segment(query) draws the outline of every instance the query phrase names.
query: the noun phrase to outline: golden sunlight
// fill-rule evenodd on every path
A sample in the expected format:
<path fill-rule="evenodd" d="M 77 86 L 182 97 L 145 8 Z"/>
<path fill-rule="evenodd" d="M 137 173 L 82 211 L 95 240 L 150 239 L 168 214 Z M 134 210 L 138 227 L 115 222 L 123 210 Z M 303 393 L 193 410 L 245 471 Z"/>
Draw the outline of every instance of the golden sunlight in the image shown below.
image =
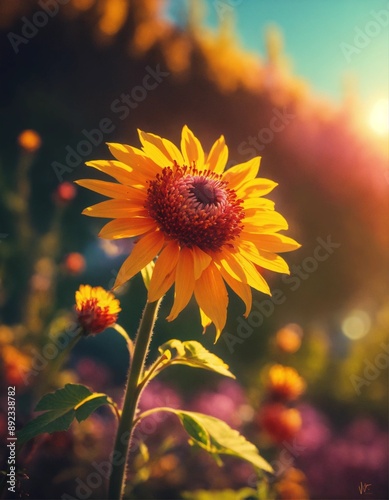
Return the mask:
<path fill-rule="evenodd" d="M 389 131 L 389 102 L 388 98 L 379 98 L 373 105 L 369 114 L 368 122 L 371 129 L 379 135 L 382 136 L 387 135 Z"/>

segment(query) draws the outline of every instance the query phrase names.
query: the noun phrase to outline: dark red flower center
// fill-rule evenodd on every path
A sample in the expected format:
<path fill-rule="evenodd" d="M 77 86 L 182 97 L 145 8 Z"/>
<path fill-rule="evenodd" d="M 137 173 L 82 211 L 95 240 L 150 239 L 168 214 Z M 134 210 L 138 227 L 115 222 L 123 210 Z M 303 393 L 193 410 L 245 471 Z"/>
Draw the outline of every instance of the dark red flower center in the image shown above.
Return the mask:
<path fill-rule="evenodd" d="M 96 334 L 101 332 L 116 322 L 118 315 L 110 313 L 110 308 L 107 306 L 101 307 L 97 298 L 90 298 L 85 301 L 80 308 L 76 308 L 76 312 L 78 317 L 78 321 L 83 330 L 84 334 Z"/>
<path fill-rule="evenodd" d="M 210 171 L 199 171 L 194 167 L 181 167 L 175 164 L 171 167 L 166 167 L 149 183 L 147 200 L 145 205 L 150 215 L 157 223 L 159 227 L 167 237 L 178 241 L 181 246 L 191 247 L 196 246 L 206 251 L 213 251 L 220 250 L 223 245 L 230 243 L 239 235 L 243 227 L 241 220 L 244 216 L 244 211 L 241 205 L 242 201 L 238 199 L 234 190 L 228 189 L 227 182 L 221 180 L 221 176 Z"/>

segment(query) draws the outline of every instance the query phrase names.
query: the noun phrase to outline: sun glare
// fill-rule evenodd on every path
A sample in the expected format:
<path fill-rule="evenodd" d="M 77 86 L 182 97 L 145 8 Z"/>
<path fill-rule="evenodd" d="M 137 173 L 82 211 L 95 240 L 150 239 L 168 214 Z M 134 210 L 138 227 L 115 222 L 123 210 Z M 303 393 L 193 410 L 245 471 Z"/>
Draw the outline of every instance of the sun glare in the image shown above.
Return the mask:
<path fill-rule="evenodd" d="M 389 131 L 389 100 L 386 98 L 381 98 L 374 103 L 370 112 L 369 117 L 369 125 L 373 131 L 382 136 L 387 135 Z"/>

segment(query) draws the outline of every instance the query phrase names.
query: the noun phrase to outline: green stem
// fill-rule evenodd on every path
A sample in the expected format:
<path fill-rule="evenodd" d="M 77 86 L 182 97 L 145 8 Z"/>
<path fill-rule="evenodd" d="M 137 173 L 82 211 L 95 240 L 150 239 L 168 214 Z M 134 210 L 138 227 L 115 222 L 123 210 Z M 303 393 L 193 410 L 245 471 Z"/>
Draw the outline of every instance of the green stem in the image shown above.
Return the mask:
<path fill-rule="evenodd" d="M 142 419 L 155 413 L 164 411 L 168 412 L 175 413 L 175 409 L 168 407 L 155 407 L 157 408 L 152 408 L 143 412 L 134 420 L 133 426 L 135 429 L 135 427 Z"/>
<path fill-rule="evenodd" d="M 140 390 L 142 390 L 144 386 L 148 384 L 149 381 L 160 373 L 161 370 L 165 368 L 168 364 L 169 363 L 163 364 L 167 357 L 166 355 L 162 355 L 161 357 L 157 359 L 155 363 L 148 369 L 144 376 L 139 382 L 139 386 Z"/>
<path fill-rule="evenodd" d="M 151 303 L 147 302 L 143 314 L 136 338 L 132 360 L 130 367 L 123 408 L 121 418 L 119 422 L 114 449 L 111 460 L 112 464 L 112 469 L 109 483 L 108 500 L 121 500 L 125 484 L 125 472 L 130 441 L 133 428 L 134 418 L 140 393 L 139 387 L 139 382 L 142 376 L 145 362 L 151 338 L 153 327 L 156 320 L 158 308 L 160 301 L 156 301 Z"/>

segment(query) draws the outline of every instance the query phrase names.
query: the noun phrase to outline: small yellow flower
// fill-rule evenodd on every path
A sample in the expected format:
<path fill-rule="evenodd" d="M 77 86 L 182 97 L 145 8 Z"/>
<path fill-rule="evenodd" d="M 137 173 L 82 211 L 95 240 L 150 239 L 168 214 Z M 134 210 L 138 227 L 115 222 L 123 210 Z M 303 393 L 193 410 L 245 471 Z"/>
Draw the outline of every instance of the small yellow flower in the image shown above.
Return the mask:
<path fill-rule="evenodd" d="M 297 372 L 294 368 L 289 367 L 277 364 L 272 366 L 269 371 L 268 376 L 267 390 L 268 390 L 271 396 L 277 399 L 288 400 L 292 400 L 296 399 L 304 392 L 306 385 L 304 380 Z"/>
<path fill-rule="evenodd" d="M 75 295 L 76 304 L 75 309 L 79 324 L 82 328 L 85 335 L 92 334 L 96 334 L 101 332 L 116 322 L 118 314 L 121 310 L 119 300 L 115 298 L 113 294 L 105 290 L 101 287 L 92 287 L 89 285 L 81 285 Z"/>
<path fill-rule="evenodd" d="M 93 161 L 86 164 L 113 177 L 118 183 L 95 180 L 78 180 L 78 184 L 113 199 L 85 208 L 83 214 L 114 219 L 103 227 L 99 236 L 109 239 L 137 237 L 138 241 L 119 271 L 115 286 L 120 286 L 144 268 L 150 261 L 157 258 L 148 291 L 148 301 L 153 302 L 162 297 L 174 284 L 175 290 L 173 306 L 167 319 L 173 321 L 186 306 L 193 295 L 199 306 L 203 328 L 214 322 L 217 340 L 226 322 L 228 298 L 226 284 L 241 297 L 246 306 L 245 317 L 249 314 L 252 302 L 251 287 L 270 295 L 270 289 L 261 273 L 262 268 L 282 273 L 289 273 L 288 264 L 276 253 L 297 249 L 300 245 L 292 239 L 277 232 L 288 228 L 286 220 L 274 210 L 274 203 L 264 197 L 277 185 L 273 181 L 257 177 L 260 161 L 257 157 L 224 171 L 228 157 L 228 149 L 222 135 L 213 145 L 208 155 L 204 152 L 201 144 L 188 127 L 183 127 L 180 151 L 172 142 L 155 135 L 139 131 L 142 150 L 123 144 L 108 144 L 116 160 Z"/>

